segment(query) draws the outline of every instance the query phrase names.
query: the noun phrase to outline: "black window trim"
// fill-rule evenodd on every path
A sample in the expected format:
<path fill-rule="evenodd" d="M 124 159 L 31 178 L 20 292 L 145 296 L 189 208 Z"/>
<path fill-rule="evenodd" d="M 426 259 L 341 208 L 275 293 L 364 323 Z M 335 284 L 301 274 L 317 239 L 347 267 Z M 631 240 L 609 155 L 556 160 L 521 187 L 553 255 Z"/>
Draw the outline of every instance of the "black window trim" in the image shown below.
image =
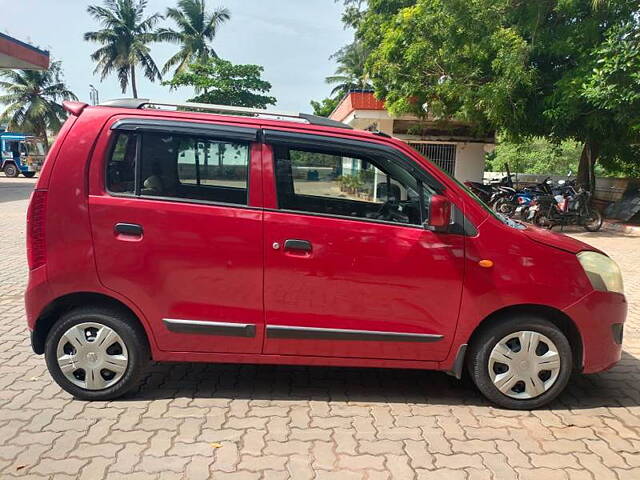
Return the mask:
<path fill-rule="evenodd" d="M 203 137 L 213 137 L 227 140 L 231 140 L 251 142 L 258 142 L 259 129 L 257 128 L 184 121 L 151 119 L 129 118 L 123 118 L 113 123 L 110 130 L 117 130 L 133 132 L 165 133 L 179 135 L 191 135 Z"/>
<path fill-rule="evenodd" d="M 409 223 L 403 223 L 363 217 L 357 217 L 327 213 L 305 211 L 301 210 L 295 210 L 280 208 L 265 208 L 262 210 L 269 212 L 276 212 L 289 214 L 293 214 L 326 218 L 338 219 L 348 221 L 352 221 L 377 224 L 400 227 L 411 228 L 425 231 L 425 226 Z"/>

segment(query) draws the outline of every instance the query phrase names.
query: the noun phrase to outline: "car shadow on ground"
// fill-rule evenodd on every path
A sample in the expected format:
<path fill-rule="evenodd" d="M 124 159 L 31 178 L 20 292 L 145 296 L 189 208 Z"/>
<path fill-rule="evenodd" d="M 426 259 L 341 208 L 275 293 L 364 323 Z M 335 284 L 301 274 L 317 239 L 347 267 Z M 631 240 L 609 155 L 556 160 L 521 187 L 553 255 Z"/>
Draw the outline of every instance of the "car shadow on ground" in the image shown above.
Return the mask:
<path fill-rule="evenodd" d="M 137 393 L 129 394 L 117 402 L 175 398 L 289 401 L 317 401 L 374 403 L 406 403 L 453 406 L 462 405 L 488 406 L 492 405 L 481 396 L 467 377 L 460 381 L 441 372 L 416 370 L 364 368 L 213 364 L 178 363 L 154 363 Z M 544 408 L 553 409 L 581 409 L 605 407 L 640 406 L 640 359 L 624 351 L 621 362 L 610 371 L 592 375 L 574 375 L 562 396 Z"/>

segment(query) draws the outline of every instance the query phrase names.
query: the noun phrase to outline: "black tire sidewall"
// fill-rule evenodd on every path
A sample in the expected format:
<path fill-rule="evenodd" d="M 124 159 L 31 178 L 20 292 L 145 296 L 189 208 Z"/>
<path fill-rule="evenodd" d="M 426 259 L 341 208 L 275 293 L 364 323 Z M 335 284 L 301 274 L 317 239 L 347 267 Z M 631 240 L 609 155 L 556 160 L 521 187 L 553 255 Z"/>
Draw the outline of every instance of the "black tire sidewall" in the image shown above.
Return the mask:
<path fill-rule="evenodd" d="M 509 409 L 526 410 L 538 408 L 552 401 L 564 390 L 571 376 L 573 369 L 573 353 L 568 340 L 558 327 L 547 320 L 535 318 L 524 318 L 516 320 L 508 320 L 495 324 L 481 332 L 474 342 L 468 360 L 468 370 L 477 387 L 486 398 L 501 407 Z M 556 381 L 550 389 L 541 395 L 532 399 L 515 399 L 505 395 L 497 389 L 491 380 L 488 370 L 489 356 L 495 345 L 506 336 L 512 333 L 526 330 L 535 331 L 548 337 L 557 347 L 560 355 L 561 363 L 560 372 Z"/>
<path fill-rule="evenodd" d="M 35 172 L 24 172 L 22 173 L 25 178 L 33 178 L 35 176 Z"/>
<path fill-rule="evenodd" d="M 9 164 L 4 167 L 4 172 L 6 176 L 12 178 L 16 178 L 19 174 L 17 166 L 13 164 Z"/>
<path fill-rule="evenodd" d="M 602 215 L 597 210 L 593 210 L 590 215 L 587 219 L 587 221 L 591 218 L 598 221 L 596 229 L 590 226 L 589 227 L 587 223 L 584 224 L 585 231 L 586 230 L 590 232 L 596 232 L 600 230 L 602 226 L 603 222 Z"/>
<path fill-rule="evenodd" d="M 149 351 L 144 332 L 140 331 L 125 312 L 117 312 L 105 309 L 87 307 L 75 309 L 64 314 L 48 333 L 45 345 L 45 359 L 49 372 L 58 385 L 76 398 L 84 400 L 110 400 L 121 396 L 138 385 L 139 380 L 149 360 Z M 85 322 L 96 322 L 112 328 L 122 339 L 126 345 L 129 362 L 124 376 L 115 384 L 103 390 L 90 390 L 84 389 L 70 382 L 61 371 L 57 361 L 57 346 L 60 338 L 70 327 Z"/>

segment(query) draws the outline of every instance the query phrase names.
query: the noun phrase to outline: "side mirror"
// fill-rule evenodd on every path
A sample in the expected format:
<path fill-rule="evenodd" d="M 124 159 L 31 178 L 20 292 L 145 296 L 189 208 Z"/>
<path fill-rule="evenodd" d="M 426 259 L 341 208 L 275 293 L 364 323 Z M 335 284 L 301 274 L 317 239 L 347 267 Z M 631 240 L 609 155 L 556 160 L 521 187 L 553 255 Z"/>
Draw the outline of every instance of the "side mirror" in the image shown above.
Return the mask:
<path fill-rule="evenodd" d="M 451 203 L 444 195 L 432 195 L 430 200 L 429 209 L 429 217 L 425 224 L 425 228 L 434 231 L 445 231 L 451 223 Z"/>

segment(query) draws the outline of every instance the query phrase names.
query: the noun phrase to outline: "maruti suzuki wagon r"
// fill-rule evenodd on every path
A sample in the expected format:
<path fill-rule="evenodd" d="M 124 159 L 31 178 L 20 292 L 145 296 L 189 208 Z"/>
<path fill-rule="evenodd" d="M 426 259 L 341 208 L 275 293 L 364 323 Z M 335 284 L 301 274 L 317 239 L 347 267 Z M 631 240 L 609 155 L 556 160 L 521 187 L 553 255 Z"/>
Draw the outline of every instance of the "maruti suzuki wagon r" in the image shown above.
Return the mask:
<path fill-rule="evenodd" d="M 311 115 L 274 113 L 231 107 L 190 104 L 173 105 L 128 98 L 93 107 L 75 101 L 64 104 L 70 114 L 48 155 L 29 205 L 27 247 L 30 275 L 25 301 L 33 351 L 44 356 L 53 379 L 74 397 L 90 400 L 111 400 L 136 387 L 148 361 L 168 361 L 287 364 L 429 369 L 445 371 L 459 378 L 466 370 L 485 397 L 503 408 L 528 409 L 546 404 L 564 389 L 572 372 L 592 373 L 607 369 L 619 361 L 627 306 L 619 268 L 606 254 L 578 240 L 514 222 L 494 213 L 457 182 L 403 142 L 378 133 L 352 130 L 344 124 Z"/>

